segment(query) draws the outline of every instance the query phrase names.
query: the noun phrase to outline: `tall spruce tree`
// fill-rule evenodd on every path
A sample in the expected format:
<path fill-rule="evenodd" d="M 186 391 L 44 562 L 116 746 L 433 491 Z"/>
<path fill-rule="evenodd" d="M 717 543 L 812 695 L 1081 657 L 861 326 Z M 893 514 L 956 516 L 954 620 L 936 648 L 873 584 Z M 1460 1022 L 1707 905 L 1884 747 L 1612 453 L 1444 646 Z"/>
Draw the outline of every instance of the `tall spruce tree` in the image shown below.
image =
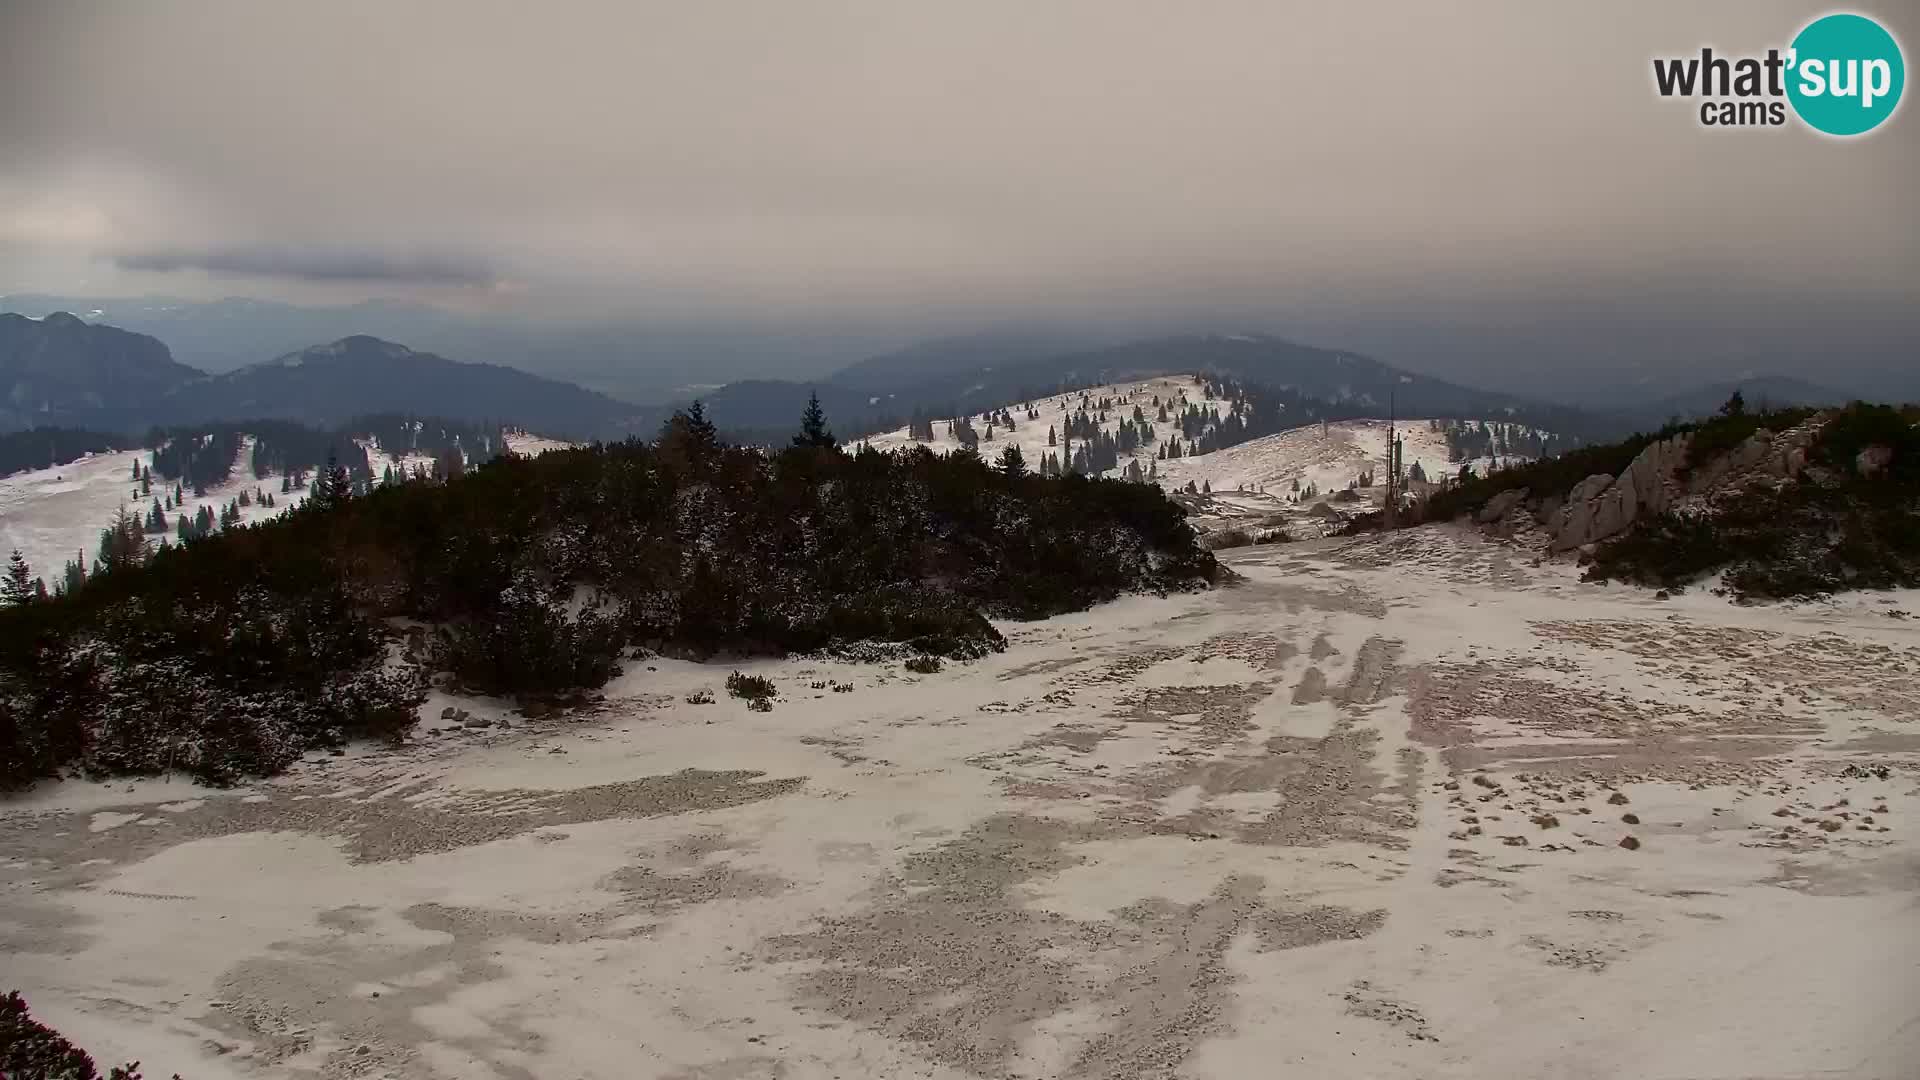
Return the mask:
<path fill-rule="evenodd" d="M 1002 452 L 999 457 L 999 462 L 1003 473 L 1010 479 L 1017 479 L 1023 477 L 1027 474 L 1027 466 L 1022 452 L 1018 444 L 1009 444 Z"/>
<path fill-rule="evenodd" d="M 36 599 L 36 584 L 31 575 L 30 568 L 20 550 L 16 548 L 12 551 L 4 581 L 0 581 L 0 603 L 9 606 L 22 606 Z"/>
<path fill-rule="evenodd" d="M 837 441 L 827 426 L 822 407 L 816 392 L 812 392 L 802 418 L 800 432 L 791 439 L 793 447 L 831 449 L 837 445 Z"/>

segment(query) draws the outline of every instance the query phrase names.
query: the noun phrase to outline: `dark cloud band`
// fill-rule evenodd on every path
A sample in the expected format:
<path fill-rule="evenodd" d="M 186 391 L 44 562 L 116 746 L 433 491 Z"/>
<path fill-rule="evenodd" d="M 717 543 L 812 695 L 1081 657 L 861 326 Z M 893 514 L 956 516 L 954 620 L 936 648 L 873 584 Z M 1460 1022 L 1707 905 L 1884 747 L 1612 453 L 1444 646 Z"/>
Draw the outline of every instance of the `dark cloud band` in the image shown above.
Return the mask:
<path fill-rule="evenodd" d="M 302 251 L 267 249 L 227 249 L 202 251 L 166 250 L 124 253 L 114 257 L 115 264 L 123 270 L 167 273 L 193 269 L 219 275 L 291 279 L 316 282 L 367 282 L 436 285 L 490 285 L 497 279 L 491 267 L 480 261 L 441 256 L 425 257 L 397 257 L 378 252 Z"/>

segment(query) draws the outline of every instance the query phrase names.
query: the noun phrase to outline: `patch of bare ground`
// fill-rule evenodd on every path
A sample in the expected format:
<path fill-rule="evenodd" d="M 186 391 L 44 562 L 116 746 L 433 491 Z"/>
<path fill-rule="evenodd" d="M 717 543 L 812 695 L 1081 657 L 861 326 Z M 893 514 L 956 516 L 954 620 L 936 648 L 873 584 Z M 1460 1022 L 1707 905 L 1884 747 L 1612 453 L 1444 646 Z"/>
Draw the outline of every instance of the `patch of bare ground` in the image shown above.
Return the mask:
<path fill-rule="evenodd" d="M 1532 623 L 1533 632 L 1547 640 L 1568 645 L 1626 653 L 1636 657 L 1643 668 L 1711 692 L 1752 694 L 1763 689 L 1782 703 L 1791 698 L 1810 705 L 1823 697 L 1835 703 L 1874 712 L 1920 715 L 1920 650 L 1847 637 L 1830 631 L 1808 634 L 1715 625 L 1672 616 L 1658 621 L 1610 620 L 1549 620 Z"/>
<path fill-rule="evenodd" d="M 1076 1078 L 1171 1077 L 1198 1039 L 1218 1027 L 1230 978 L 1223 961 L 1228 948 L 1246 933 L 1264 951 L 1364 936 L 1377 928 L 1384 914 L 1317 905 L 1302 908 L 1267 898 L 1257 878 L 1230 877 L 1201 902 L 1185 905 L 1150 899 L 1116 911 L 1112 920 L 1078 920 L 1024 906 L 1015 887 L 1058 873 L 1080 861 L 1069 845 L 1109 835 L 1110 829 L 1005 814 L 977 824 L 964 835 L 909 859 L 896 877 L 875 889 L 862 913 L 824 919 L 806 933 L 779 936 L 766 942 L 769 960 L 795 965 L 797 985 L 815 1007 L 917 1044 L 928 1058 L 982 1076 L 1006 1076 L 1023 1040 L 1040 1021 L 1076 1006 L 1099 1014 L 1099 1030 L 1081 1047 L 1062 1076 Z"/>
<path fill-rule="evenodd" d="M 1521 561 L 1532 559 L 1515 546 L 1483 535 L 1476 530 L 1444 526 L 1351 538 L 1317 553 L 1319 558 L 1349 568 L 1430 574 L 1451 585 L 1516 590 L 1526 589 L 1533 583 Z"/>
<path fill-rule="evenodd" d="M 402 920 L 445 940 L 407 947 L 365 933 L 351 918 L 334 924 L 333 932 L 276 944 L 267 953 L 242 960 L 216 982 L 216 998 L 200 1021 L 230 1041 L 220 1052 L 246 1047 L 249 1062 L 270 1067 L 319 1057 L 318 1075 L 326 1078 L 413 1075 L 417 1047 L 441 1041 L 493 1061 L 498 1074 L 518 1080 L 534 1080 L 534 1073 L 508 1063 L 540 1048 L 542 1036 L 505 1019 L 453 1038 L 419 1024 L 417 1012 L 442 1006 L 457 989 L 503 976 L 492 955 L 500 940 L 512 938 L 551 945 L 607 936 L 609 917 L 541 916 L 424 903 L 404 910 Z"/>
<path fill-rule="evenodd" d="M 1313 704 L 1325 699 L 1327 691 L 1327 682 L 1325 673 L 1317 666 L 1309 666 L 1303 673 L 1298 683 L 1292 691 L 1291 701 L 1295 705 Z"/>
<path fill-rule="evenodd" d="M 1262 581 L 1244 586 L 1231 594 L 1231 602 L 1235 607 L 1254 608 L 1295 616 L 1310 612 L 1349 614 L 1375 619 L 1385 618 L 1387 611 L 1386 604 L 1372 593 L 1352 582 L 1342 581 L 1327 586 L 1311 585 L 1293 581 Z"/>
<path fill-rule="evenodd" d="M 1818 722 L 1775 709 L 1707 709 L 1690 703 L 1638 697 L 1599 686 L 1578 687 L 1525 674 L 1534 664 L 1526 658 L 1488 659 L 1467 663 L 1432 663 L 1408 674 L 1413 737 L 1445 748 L 1445 760 L 1458 772 L 1513 762 L 1537 769 L 1589 773 L 1608 772 L 1647 778 L 1725 782 L 1751 780 L 1772 770 L 1769 761 L 1823 732 Z M 1485 734 L 1490 721 L 1509 734 L 1501 739 Z"/>
<path fill-rule="evenodd" d="M 1299 653 L 1299 648 L 1287 640 L 1270 633 L 1252 631 L 1216 635 L 1203 642 L 1194 650 L 1192 658 L 1196 663 L 1214 659 L 1237 659 L 1258 670 L 1278 671 Z"/>
<path fill-rule="evenodd" d="M 149 814 L 110 829 L 91 831 L 89 821 L 99 812 L 0 816 L 0 846 L 22 859 L 42 861 L 51 869 L 43 884 L 68 888 L 110 871 L 113 865 L 134 861 L 185 841 L 246 833 L 287 831 L 337 838 L 352 862 L 378 863 L 502 840 L 546 828 L 617 818 L 641 818 L 727 808 L 791 793 L 805 784 L 805 778 L 766 779 L 757 771 L 688 771 L 560 791 L 439 792 L 430 796 L 391 790 L 371 797 L 337 790 L 276 786 L 263 802 L 225 795 L 206 799 L 200 806 L 177 813 Z"/>
<path fill-rule="evenodd" d="M 1418 1009 L 1379 991 L 1365 979 L 1354 983 L 1344 995 L 1347 1014 L 1384 1023 L 1416 1041 L 1438 1042 L 1429 1027 L 1428 1022 Z"/>

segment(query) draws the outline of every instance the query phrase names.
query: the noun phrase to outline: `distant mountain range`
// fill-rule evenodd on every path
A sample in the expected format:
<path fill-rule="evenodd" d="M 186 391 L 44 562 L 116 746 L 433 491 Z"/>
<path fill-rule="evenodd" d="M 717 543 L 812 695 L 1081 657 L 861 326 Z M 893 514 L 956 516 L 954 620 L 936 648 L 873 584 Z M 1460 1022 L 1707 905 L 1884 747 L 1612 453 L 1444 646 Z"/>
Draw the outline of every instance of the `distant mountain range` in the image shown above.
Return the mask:
<path fill-rule="evenodd" d="M 1590 441 L 1656 428 L 1669 418 L 1711 414 L 1739 384 L 1751 404 L 1834 404 L 1850 396 L 1794 378 L 1761 378 L 1713 385 L 1630 408 L 1582 409 L 1459 384 L 1404 370 L 1369 357 L 1258 334 L 1181 335 L 1099 346 L 1059 333 L 1005 332 L 921 343 L 854 363 L 816 382 L 759 379 L 730 382 L 702 395 L 707 412 L 724 433 L 740 441 L 783 440 L 793 430 L 808 394 L 818 392 L 834 431 L 844 439 L 902 426 L 917 413 L 944 419 L 1072 389 L 1157 374 L 1204 372 L 1285 389 L 1329 403 L 1339 415 L 1385 415 L 1508 420 Z M 461 362 L 367 335 L 354 335 L 213 375 L 174 360 L 166 344 L 154 338 L 56 312 L 40 320 L 0 313 L 0 429 L 60 425 L 124 432 L 202 420 L 281 419 L 328 427 L 368 413 L 400 412 L 513 424 L 554 437 L 581 439 L 651 434 L 679 402 L 642 407 L 566 382 L 495 364 Z"/>
<path fill-rule="evenodd" d="M 0 296 L 0 310 L 36 318 L 58 311 L 159 338 L 173 351 L 174 360 L 216 375 L 317 344 L 365 334 L 463 361 L 509 366 L 580 384 L 622 400 L 655 404 L 680 397 L 692 387 L 779 372 L 826 372 L 854 357 L 881 351 L 898 339 L 892 334 L 821 329 L 673 324 L 634 315 L 600 320 L 568 319 L 535 306 L 531 314 L 449 310 L 423 305 L 383 301 L 331 306 L 308 306 L 244 297 L 204 300 L 160 296 L 122 297 L 13 293 Z"/>
<path fill-rule="evenodd" d="M 462 363 L 361 334 L 213 376 L 174 361 L 167 347 L 155 338 L 86 322 L 66 313 L 39 320 L 0 314 L 0 430 L 59 425 L 122 432 L 210 420 L 280 419 L 326 428 L 373 413 L 410 413 L 459 420 L 507 423 L 561 438 L 610 437 L 625 433 L 637 407 L 568 383 L 496 365 Z"/>

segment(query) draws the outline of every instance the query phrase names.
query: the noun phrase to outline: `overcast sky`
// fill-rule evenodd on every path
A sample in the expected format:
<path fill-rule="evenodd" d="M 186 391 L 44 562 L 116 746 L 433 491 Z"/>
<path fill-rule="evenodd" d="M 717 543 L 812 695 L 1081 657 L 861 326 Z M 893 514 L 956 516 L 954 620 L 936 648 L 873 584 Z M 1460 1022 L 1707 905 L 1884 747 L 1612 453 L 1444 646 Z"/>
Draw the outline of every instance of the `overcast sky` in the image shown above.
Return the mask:
<path fill-rule="evenodd" d="M 1768 3 L 1250 3 L 1018 0 L 708 3 L 43 3 L 0 1 L 0 291 L 263 296 L 311 303 L 384 297 L 535 314 L 767 323 L 815 321 L 949 331 L 1003 319 L 1224 321 L 1408 353 L 1426 342 L 1440 366 L 1576 340 L 1580 362 L 1644 363 L 1707 354 L 1773 363 L 1786 350 L 1853 350 L 1879 363 L 1920 362 L 1920 117 L 1911 101 L 1875 135 L 1839 142 L 1799 129 L 1704 131 L 1692 106 L 1653 95 L 1651 56 L 1783 46 L 1823 5 Z M 1862 8 L 1890 27 L 1915 60 L 1920 5 L 1904 0 Z"/>

